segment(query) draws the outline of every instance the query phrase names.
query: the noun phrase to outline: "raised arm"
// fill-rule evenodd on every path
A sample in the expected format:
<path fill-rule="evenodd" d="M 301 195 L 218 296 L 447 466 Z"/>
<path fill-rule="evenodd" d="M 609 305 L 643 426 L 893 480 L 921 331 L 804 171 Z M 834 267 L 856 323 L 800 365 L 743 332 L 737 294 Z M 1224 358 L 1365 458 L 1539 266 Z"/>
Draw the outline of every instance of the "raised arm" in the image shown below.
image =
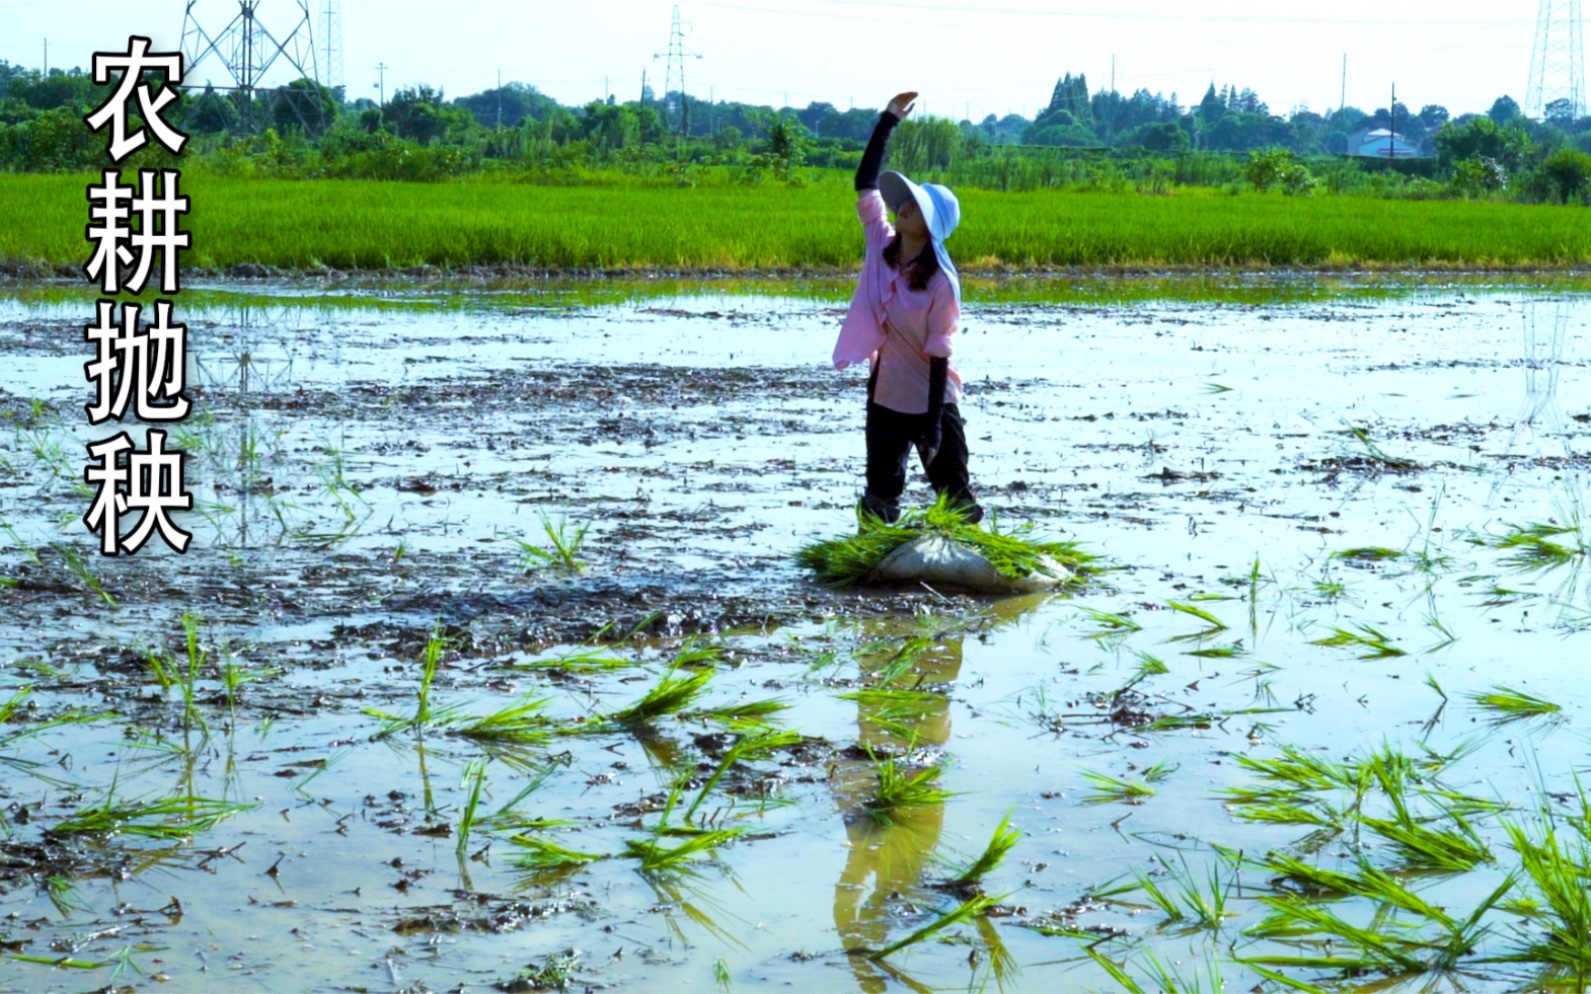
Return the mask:
<path fill-rule="evenodd" d="M 876 188 L 886 144 L 891 131 L 910 111 L 917 94 L 912 90 L 893 98 L 875 126 L 858 168 L 855 179 L 855 188 L 858 193 Z"/>

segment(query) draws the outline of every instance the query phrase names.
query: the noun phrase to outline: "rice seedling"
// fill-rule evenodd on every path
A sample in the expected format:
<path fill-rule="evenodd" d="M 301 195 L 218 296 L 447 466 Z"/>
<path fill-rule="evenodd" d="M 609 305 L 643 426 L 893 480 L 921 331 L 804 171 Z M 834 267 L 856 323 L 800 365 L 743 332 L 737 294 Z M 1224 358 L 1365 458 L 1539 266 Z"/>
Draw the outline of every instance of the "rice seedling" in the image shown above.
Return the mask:
<path fill-rule="evenodd" d="M 253 809 L 256 805 L 185 795 L 152 802 L 115 802 L 114 785 L 101 804 L 80 810 L 49 828 L 50 833 L 61 836 L 89 833 L 108 835 L 125 834 L 164 840 L 182 840 L 209 829 L 234 814 Z"/>
<path fill-rule="evenodd" d="M 1104 773 L 1085 768 L 1080 771 L 1082 777 L 1094 786 L 1085 797 L 1085 802 L 1093 804 L 1121 801 L 1129 803 L 1141 803 L 1143 799 L 1155 795 L 1155 789 L 1141 781 L 1115 777 Z"/>
<path fill-rule="evenodd" d="M 1089 637 L 1099 641 L 1111 640 L 1118 641 L 1133 633 L 1143 630 L 1141 626 L 1129 616 L 1085 607 L 1079 607 L 1080 611 L 1090 619 L 1100 626 L 1100 630 L 1090 634 Z"/>
<path fill-rule="evenodd" d="M 466 766 L 460 787 L 469 786 L 470 791 L 464 807 L 461 812 L 456 851 L 461 857 L 466 853 L 472 826 L 474 825 L 485 781 L 486 760 L 478 759 L 471 762 Z"/>
<path fill-rule="evenodd" d="M 580 954 L 572 949 L 561 952 L 548 954 L 539 965 L 522 969 L 514 980 L 500 986 L 515 990 L 534 991 L 555 990 L 561 992 L 567 990 L 579 964 Z"/>
<path fill-rule="evenodd" d="M 975 895 L 954 909 L 902 939 L 882 949 L 868 953 L 868 958 L 875 961 L 883 959 L 900 950 L 916 944 L 949 927 L 970 921 L 985 914 L 989 909 L 999 904 L 1007 895 L 992 897 L 985 895 Z"/>
<path fill-rule="evenodd" d="M 792 731 L 767 731 L 759 733 L 742 735 L 724 754 L 718 766 L 703 785 L 696 797 L 683 814 L 684 821 L 688 822 L 726 772 L 737 763 L 761 758 L 776 750 L 790 747 L 800 743 L 802 738 L 800 734 Z"/>
<path fill-rule="evenodd" d="M 70 573 L 76 578 L 83 588 L 97 594 L 109 607 L 115 607 L 117 603 L 114 597 L 106 590 L 98 576 L 89 567 L 74 547 L 61 543 L 52 543 L 53 547 Z"/>
<path fill-rule="evenodd" d="M 611 651 L 600 648 L 580 648 L 548 658 L 509 664 L 516 669 L 554 669 L 574 673 L 591 673 L 610 672 L 636 665 L 635 661 L 614 655 Z"/>
<path fill-rule="evenodd" d="M 1334 626 L 1331 635 L 1312 641 L 1308 644 L 1321 646 L 1361 648 L 1365 650 L 1359 658 L 1366 659 L 1395 657 L 1405 655 L 1405 651 L 1397 646 L 1384 634 L 1369 624 L 1361 624 L 1354 626 L 1359 630 L 1353 631 Z"/>
<path fill-rule="evenodd" d="M 1206 622 L 1211 627 L 1197 636 L 1179 636 L 1179 638 L 1194 637 L 1199 637 L 1226 629 L 1228 626 L 1217 617 L 1208 611 L 1190 603 L 1172 601 L 1167 603 L 1171 609 L 1197 618 Z"/>
<path fill-rule="evenodd" d="M 483 742 L 517 745 L 528 745 L 547 741 L 551 721 L 541 713 L 551 698 L 536 698 L 526 695 L 517 702 L 491 713 L 469 721 L 451 714 L 447 734 Z"/>
<path fill-rule="evenodd" d="M 1587 886 L 1587 867 L 1591 865 L 1591 849 L 1583 835 L 1572 844 L 1561 843 L 1550 815 L 1542 820 L 1534 837 L 1520 824 L 1506 821 L 1503 826 L 1519 859 L 1521 871 L 1535 889 L 1529 904 L 1531 914 L 1514 929 L 1523 946 L 1509 959 L 1547 964 L 1570 972 L 1578 989 L 1583 989 L 1591 975 L 1591 890 Z"/>
<path fill-rule="evenodd" d="M 983 851 L 971 864 L 949 882 L 959 887 L 969 887 L 980 883 L 983 877 L 994 870 L 1022 837 L 1022 833 L 1009 825 L 1014 808 L 1007 812 L 995 829 L 993 835 Z"/>
<path fill-rule="evenodd" d="M 1416 472 L 1423 468 L 1419 463 L 1409 459 L 1391 456 L 1372 440 L 1367 429 L 1359 426 L 1345 425 L 1346 433 L 1359 442 L 1364 452 L 1355 458 L 1357 462 L 1369 464 L 1383 471 L 1397 472 L 1401 473 Z"/>
<path fill-rule="evenodd" d="M 1018 580 L 1035 575 L 1054 576 L 1046 561 L 1058 563 L 1072 575 L 1064 578 L 1069 586 L 1077 584 L 1082 575 L 1092 571 L 1093 556 L 1079 549 L 1075 543 L 1046 541 L 1035 536 L 1030 524 L 1011 532 L 1001 532 L 993 519 L 987 529 L 966 522 L 960 511 L 943 494 L 930 507 L 908 510 L 896 524 L 888 524 L 873 516 L 860 513 L 858 534 L 809 544 L 798 551 L 795 558 L 800 565 L 813 571 L 819 584 L 833 588 L 846 588 L 864 580 L 884 558 L 898 547 L 928 532 L 967 546 L 988 560 L 1001 574 Z"/>
<path fill-rule="evenodd" d="M 715 961 L 714 968 L 715 981 L 721 994 L 729 994 L 731 987 L 731 978 L 726 960 L 721 957 Z"/>
<path fill-rule="evenodd" d="M 582 866 L 608 858 L 605 854 L 590 853 L 572 850 L 542 838 L 517 834 L 507 840 L 521 851 L 515 859 L 515 865 L 523 870 L 538 871 L 557 870 Z"/>
<path fill-rule="evenodd" d="M 745 734 L 768 728 L 772 717 L 791 706 L 781 699 L 742 700 L 731 704 L 690 710 L 681 714 L 682 719 L 693 721 L 710 721 L 722 724 L 731 729 Z"/>
<path fill-rule="evenodd" d="M 1516 689 L 1494 684 L 1489 691 L 1473 692 L 1463 695 L 1478 707 L 1496 712 L 1495 722 L 1504 722 L 1526 718 L 1557 714 L 1562 711 L 1561 706 L 1552 702 Z"/>
<path fill-rule="evenodd" d="M 888 822 L 893 815 L 904 810 L 943 803 L 953 795 L 935 784 L 943 773 L 943 768 L 937 764 L 928 766 L 913 773 L 907 773 L 893 757 L 880 760 L 870 752 L 878 778 L 878 783 L 873 796 L 863 804 L 863 810 L 876 821 Z"/>
<path fill-rule="evenodd" d="M 434 626 L 422 653 L 420 681 L 416 693 L 416 710 L 411 716 L 404 717 L 374 708 L 365 708 L 364 713 L 382 719 L 384 724 L 377 737 L 386 737 L 408 728 L 423 729 L 437 722 L 439 717 L 453 717 L 456 711 L 438 712 L 433 710 L 431 702 L 431 691 L 448 643 L 439 620 Z"/>
<path fill-rule="evenodd" d="M 1219 929 L 1232 912 L 1226 911 L 1226 903 L 1230 892 L 1231 882 L 1222 880 L 1219 866 L 1213 862 L 1206 867 L 1208 890 L 1201 888 L 1186 860 L 1182 856 L 1180 874 L 1176 868 L 1161 860 L 1167 875 L 1176 888 L 1175 893 L 1168 893 L 1152 876 L 1136 873 L 1138 885 L 1172 921 L 1188 920 L 1197 927 L 1208 929 Z"/>
<path fill-rule="evenodd" d="M 560 518 L 555 526 L 544 510 L 539 515 L 542 529 L 547 541 L 547 545 L 538 545 L 519 538 L 512 539 L 522 549 L 521 569 L 527 571 L 546 566 L 551 566 L 578 573 L 585 565 L 578 555 L 585 542 L 590 525 L 586 523 L 571 531 L 566 517 Z"/>
<path fill-rule="evenodd" d="M 676 660 L 663 674 L 658 683 L 634 703 L 607 716 L 605 722 L 587 723 L 587 726 L 605 727 L 609 726 L 630 727 L 644 725 L 666 715 L 678 713 L 691 705 L 704 691 L 715 672 L 709 668 L 678 674 L 680 664 Z"/>
<path fill-rule="evenodd" d="M 1376 563 L 1396 560 L 1402 558 L 1404 552 L 1384 547 L 1374 546 L 1350 548 L 1333 553 L 1332 558 L 1346 561 L 1362 563 Z"/>
<path fill-rule="evenodd" d="M 642 872 L 666 871 L 677 868 L 692 858 L 709 852 L 739 836 L 742 832 L 738 829 L 726 829 L 699 832 L 686 837 L 676 846 L 668 847 L 655 840 L 627 840 L 625 855 L 640 860 Z"/>

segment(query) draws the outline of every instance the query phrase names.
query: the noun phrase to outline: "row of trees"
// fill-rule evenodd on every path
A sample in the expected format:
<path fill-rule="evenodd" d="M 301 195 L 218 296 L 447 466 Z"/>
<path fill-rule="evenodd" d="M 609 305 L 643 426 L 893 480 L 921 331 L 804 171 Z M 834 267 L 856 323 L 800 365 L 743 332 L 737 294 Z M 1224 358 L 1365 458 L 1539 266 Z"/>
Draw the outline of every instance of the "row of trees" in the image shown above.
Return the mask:
<path fill-rule="evenodd" d="M 663 161 L 731 166 L 789 177 L 799 165 L 851 165 L 877 118 L 877 110 L 813 103 L 800 109 L 695 100 L 674 91 L 660 98 L 648 88 L 634 102 L 609 99 L 571 108 L 520 82 L 451 100 L 438 88 L 419 86 L 399 89 L 382 107 L 367 98 L 351 102 L 306 79 L 243 99 L 235 92 L 185 90 L 169 115 L 197 138 L 193 151 L 224 169 L 294 175 L 427 179 L 501 165 L 547 169 Z M 1286 117 L 1274 115 L 1253 90 L 1211 85 L 1199 103 L 1183 108 L 1175 95 L 1090 91 L 1085 76 L 1067 74 L 1057 81 L 1047 105 L 1033 118 L 989 115 L 980 122 L 914 118 L 901 128 L 891 154 L 902 167 L 921 171 L 1020 152 L 1005 146 L 1042 146 L 1078 150 L 1066 154 L 1175 157 L 1194 152 L 1284 151 L 1299 160 L 1354 151 L 1360 135 L 1387 128 L 1428 157 L 1425 167 L 1470 196 L 1525 188 L 1518 180 L 1557 154 L 1591 151 L 1591 119 L 1574 119 L 1565 102 L 1550 107 L 1547 121 L 1531 121 L 1509 97 L 1500 97 L 1486 113 L 1451 116 L 1442 105 L 1426 104 L 1416 112 L 1401 104 L 1368 112 L 1345 106 L 1323 115 L 1299 108 Z M 81 170 L 101 165 L 103 142 L 93 140 L 80 119 L 107 92 L 79 70 L 55 70 L 46 75 L 0 61 L 0 169 L 28 171 Z"/>

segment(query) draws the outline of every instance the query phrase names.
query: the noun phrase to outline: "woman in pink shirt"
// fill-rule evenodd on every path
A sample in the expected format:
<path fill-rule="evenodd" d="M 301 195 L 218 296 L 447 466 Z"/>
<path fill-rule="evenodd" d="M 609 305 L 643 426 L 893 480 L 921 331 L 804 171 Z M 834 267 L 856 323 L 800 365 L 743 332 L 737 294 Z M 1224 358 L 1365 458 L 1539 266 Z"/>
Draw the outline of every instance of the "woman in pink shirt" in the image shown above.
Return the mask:
<path fill-rule="evenodd" d="M 939 184 L 918 185 L 896 171 L 879 172 L 889 133 L 911 110 L 915 91 L 896 95 L 881 115 L 856 173 L 857 209 L 866 237 L 865 263 L 833 356 L 837 369 L 866 358 L 870 364 L 866 426 L 867 486 L 859 510 L 891 522 L 897 520 L 910 451 L 914 445 L 935 492 L 949 496 L 971 523 L 984 515 L 969 487 L 967 444 L 959 408 L 962 381 L 953 363 L 953 339 L 959 323 L 959 279 L 943 243 L 959 222 L 959 203 L 949 189 Z M 896 212 L 893 227 L 886 217 L 886 207 Z"/>

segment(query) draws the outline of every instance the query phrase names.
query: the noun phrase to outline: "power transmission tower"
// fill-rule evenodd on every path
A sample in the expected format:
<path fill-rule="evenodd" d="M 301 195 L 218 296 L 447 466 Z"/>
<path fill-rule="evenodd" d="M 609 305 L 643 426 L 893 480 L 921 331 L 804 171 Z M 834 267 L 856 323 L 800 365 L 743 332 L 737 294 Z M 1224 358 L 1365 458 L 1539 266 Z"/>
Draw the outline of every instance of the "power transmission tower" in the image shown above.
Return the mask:
<path fill-rule="evenodd" d="M 329 88 L 339 91 L 338 96 L 342 99 L 345 85 L 343 69 L 343 53 L 340 4 L 340 0 L 324 0 L 322 14 L 322 42 L 321 49 L 325 54 L 324 77 L 320 82 Z"/>
<path fill-rule="evenodd" d="M 181 42 L 186 79 L 197 79 L 197 69 L 217 62 L 231 78 L 231 85 L 214 87 L 219 90 L 231 90 L 237 95 L 240 112 L 240 125 L 245 132 L 254 130 L 253 110 L 256 91 L 270 91 L 260 83 L 279 60 L 285 61 L 298 78 L 305 78 L 321 83 L 313 36 L 312 20 L 307 0 L 297 0 L 299 19 L 280 41 L 257 17 L 260 0 L 236 0 L 237 12 L 223 29 L 213 33 L 202 23 L 196 9 L 199 0 L 187 0 Z M 306 129 L 310 126 L 294 94 L 285 87 L 276 91 L 278 99 L 286 99 Z"/>
<path fill-rule="evenodd" d="M 689 110 L 685 87 L 685 62 L 687 56 L 700 59 L 701 55 L 686 48 L 683 42 L 684 29 L 690 26 L 688 22 L 681 22 L 679 8 L 676 4 L 673 9 L 673 14 L 669 45 L 666 53 L 654 53 L 654 60 L 667 55 L 664 99 L 665 123 L 676 122 L 680 135 L 689 135 Z"/>
<path fill-rule="evenodd" d="M 1583 40 L 1580 0 L 1540 0 L 1538 19 L 1524 110 L 1528 117 L 1543 118 L 1549 107 L 1575 118 L 1584 115 L 1586 104 Z"/>

